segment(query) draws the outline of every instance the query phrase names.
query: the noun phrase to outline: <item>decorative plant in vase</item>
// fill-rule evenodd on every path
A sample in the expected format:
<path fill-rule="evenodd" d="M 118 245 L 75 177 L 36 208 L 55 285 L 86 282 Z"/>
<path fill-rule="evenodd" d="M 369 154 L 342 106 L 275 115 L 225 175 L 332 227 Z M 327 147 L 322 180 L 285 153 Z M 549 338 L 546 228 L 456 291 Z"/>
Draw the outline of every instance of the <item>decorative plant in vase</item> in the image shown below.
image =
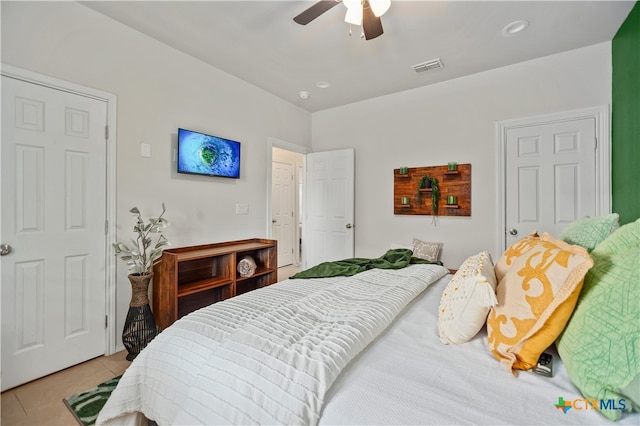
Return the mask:
<path fill-rule="evenodd" d="M 137 235 L 136 239 L 131 239 L 131 245 L 121 242 L 114 243 L 115 253 L 128 265 L 130 274 L 139 275 L 152 274 L 154 265 L 161 256 L 163 247 L 169 245 L 169 241 L 162 235 L 161 230 L 168 226 L 169 222 L 163 217 L 166 211 L 164 203 L 162 203 L 162 212 L 158 218 L 150 218 L 146 224 L 138 208 L 134 207 L 128 211 L 136 216 L 136 223 L 133 230 Z M 153 245 L 151 234 L 159 234 L 155 245 Z"/>
<path fill-rule="evenodd" d="M 129 272 L 128 277 L 132 286 L 132 295 L 123 331 L 123 343 L 128 352 L 127 360 L 133 360 L 138 354 L 160 331 L 156 325 L 149 305 L 148 292 L 148 287 L 153 275 L 153 267 L 161 256 L 163 248 L 170 243 L 162 234 L 162 230 L 168 226 L 169 222 L 163 217 L 166 211 L 164 203 L 162 203 L 162 213 L 156 218 L 152 217 L 145 222 L 138 208 L 134 206 L 130 211 L 136 218 L 136 223 L 133 230 L 136 235 L 136 239 L 131 239 L 130 243 L 117 242 L 113 244 L 116 255 L 128 264 Z M 158 234 L 154 244 L 152 234 Z"/>
<path fill-rule="evenodd" d="M 427 175 L 422 176 L 418 184 L 418 189 L 417 198 L 420 203 L 422 194 L 420 189 L 424 189 L 431 188 L 431 210 L 433 216 L 437 216 L 440 195 L 437 178 L 434 178 Z"/>

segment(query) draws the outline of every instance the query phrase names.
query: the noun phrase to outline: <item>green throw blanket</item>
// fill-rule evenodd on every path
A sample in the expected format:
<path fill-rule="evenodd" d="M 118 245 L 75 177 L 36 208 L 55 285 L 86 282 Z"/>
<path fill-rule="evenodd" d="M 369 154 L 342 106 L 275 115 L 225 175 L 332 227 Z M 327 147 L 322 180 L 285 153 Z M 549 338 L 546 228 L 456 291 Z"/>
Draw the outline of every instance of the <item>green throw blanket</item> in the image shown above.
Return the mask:
<path fill-rule="evenodd" d="M 324 262 L 306 270 L 300 272 L 290 277 L 291 279 L 308 278 L 320 278 L 340 276 L 352 276 L 356 274 L 373 268 L 386 269 L 400 269 L 412 264 L 434 264 L 443 265 L 439 260 L 435 262 L 417 258 L 412 256 L 412 251 L 408 249 L 390 249 L 382 257 L 369 259 L 367 258 L 351 258 L 338 261 Z"/>

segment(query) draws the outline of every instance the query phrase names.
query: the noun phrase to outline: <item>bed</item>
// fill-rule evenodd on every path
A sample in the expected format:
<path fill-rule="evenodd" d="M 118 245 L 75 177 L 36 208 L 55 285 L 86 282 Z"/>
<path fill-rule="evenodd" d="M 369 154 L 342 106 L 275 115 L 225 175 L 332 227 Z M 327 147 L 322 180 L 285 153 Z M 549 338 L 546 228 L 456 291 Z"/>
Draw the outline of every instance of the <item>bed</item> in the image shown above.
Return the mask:
<path fill-rule="evenodd" d="M 127 370 L 99 416 L 96 424 L 146 424 L 149 419 L 159 424 L 530 424 L 602 424 L 611 422 L 578 389 L 569 376 L 553 344 L 546 350 L 553 355 L 553 377 L 545 377 L 529 371 L 509 372 L 489 346 L 486 324 L 464 344 L 443 344 L 439 322 L 443 296 L 456 276 L 440 265 L 414 264 L 398 270 L 372 269 L 350 277 L 291 279 L 201 309 L 182 318 L 165 330 L 145 348 Z M 617 413 L 618 424 L 640 424 L 640 414 L 627 412 L 633 404 L 629 400 Z"/>

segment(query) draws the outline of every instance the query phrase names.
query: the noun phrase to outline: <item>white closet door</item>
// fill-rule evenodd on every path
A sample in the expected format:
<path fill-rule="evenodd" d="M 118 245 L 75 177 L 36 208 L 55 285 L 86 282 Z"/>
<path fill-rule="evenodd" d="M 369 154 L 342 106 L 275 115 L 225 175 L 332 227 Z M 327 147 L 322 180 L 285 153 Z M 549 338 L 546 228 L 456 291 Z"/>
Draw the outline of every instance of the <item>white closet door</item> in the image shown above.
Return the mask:
<path fill-rule="evenodd" d="M 12 246 L 12 252 L 1 257 L 2 320 L 2 391 L 105 353 L 106 243 L 106 138 L 107 102 L 2 76 L 2 205 L 1 242 Z"/>

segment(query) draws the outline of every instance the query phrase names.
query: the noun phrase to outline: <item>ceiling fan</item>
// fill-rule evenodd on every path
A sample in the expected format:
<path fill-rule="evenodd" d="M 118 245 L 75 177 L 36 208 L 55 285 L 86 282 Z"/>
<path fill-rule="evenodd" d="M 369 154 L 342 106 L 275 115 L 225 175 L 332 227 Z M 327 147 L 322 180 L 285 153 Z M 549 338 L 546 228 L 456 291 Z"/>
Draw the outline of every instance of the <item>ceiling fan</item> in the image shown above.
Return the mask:
<path fill-rule="evenodd" d="M 343 3 L 347 8 L 345 19 L 346 22 L 356 25 L 362 25 L 365 39 L 369 40 L 384 34 L 380 17 L 387 11 L 390 6 L 390 0 L 323 0 L 316 3 L 292 19 L 297 23 L 301 25 L 306 25 L 338 4 Z"/>

